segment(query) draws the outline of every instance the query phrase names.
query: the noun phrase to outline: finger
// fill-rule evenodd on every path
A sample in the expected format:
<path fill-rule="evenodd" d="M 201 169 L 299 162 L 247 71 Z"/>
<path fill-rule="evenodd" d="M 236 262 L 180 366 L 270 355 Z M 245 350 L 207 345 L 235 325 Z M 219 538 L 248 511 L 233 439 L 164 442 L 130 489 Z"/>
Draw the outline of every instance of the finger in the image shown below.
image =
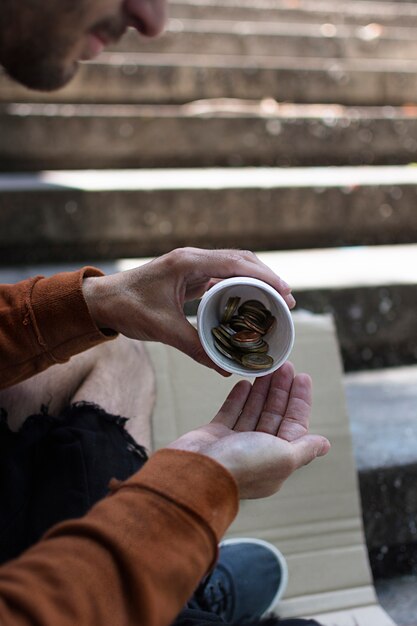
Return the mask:
<path fill-rule="evenodd" d="M 235 276 L 248 276 L 262 280 L 266 282 L 276 289 L 282 296 L 290 308 L 295 307 L 295 300 L 291 294 L 291 287 L 281 278 L 276 274 L 253 253 L 249 251 L 239 250 L 203 250 L 196 248 L 186 248 L 184 258 L 188 267 L 191 263 L 195 275 L 203 273 L 206 277 L 219 278 L 227 278 Z"/>
<path fill-rule="evenodd" d="M 272 375 L 257 378 L 252 386 L 251 390 L 244 407 L 238 420 L 235 425 L 234 430 L 242 432 L 251 431 L 255 430 L 267 397 L 270 386 Z"/>
<path fill-rule="evenodd" d="M 273 374 L 267 398 L 259 420 L 255 430 L 271 434 L 276 435 L 282 421 L 287 408 L 290 392 L 294 377 L 294 368 L 291 362 L 287 362 Z"/>
<path fill-rule="evenodd" d="M 308 432 L 312 401 L 312 382 L 310 376 L 306 374 L 299 374 L 294 379 L 291 388 L 287 407 L 282 421 L 278 431 L 278 436 L 287 441 L 293 441 L 304 435 Z"/>
<path fill-rule="evenodd" d="M 324 437 L 320 435 L 305 435 L 292 443 L 292 448 L 294 464 L 295 465 L 294 469 L 298 469 L 308 464 L 316 458 L 326 455 L 329 451 L 331 446 L 330 442 Z"/>
<path fill-rule="evenodd" d="M 227 397 L 217 414 L 212 421 L 215 422 L 220 422 L 232 429 L 237 421 L 242 410 L 246 402 L 251 389 L 251 385 L 249 381 L 242 380 L 235 385 Z"/>
<path fill-rule="evenodd" d="M 294 308 L 296 304 L 296 300 L 292 294 L 292 289 L 290 285 L 280 277 L 276 274 L 264 263 L 255 255 L 253 255 L 254 259 L 252 261 L 261 271 L 265 273 L 265 277 L 261 279 L 270 284 L 278 291 L 285 301 L 290 309 Z"/>

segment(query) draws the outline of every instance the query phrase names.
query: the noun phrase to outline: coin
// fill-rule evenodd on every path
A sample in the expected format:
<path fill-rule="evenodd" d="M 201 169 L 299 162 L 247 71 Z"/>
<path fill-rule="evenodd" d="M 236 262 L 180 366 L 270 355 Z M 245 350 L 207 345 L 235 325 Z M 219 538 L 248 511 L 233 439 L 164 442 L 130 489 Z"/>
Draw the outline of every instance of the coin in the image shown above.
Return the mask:
<path fill-rule="evenodd" d="M 212 333 L 216 341 L 222 345 L 227 349 L 231 349 L 231 345 L 228 339 L 226 339 L 222 333 L 217 329 L 219 328 L 212 328 Z"/>
<path fill-rule="evenodd" d="M 247 328 L 259 333 L 261 335 L 265 334 L 265 327 L 255 322 L 248 316 L 246 316 L 245 319 L 245 324 Z"/>
<path fill-rule="evenodd" d="M 234 356 L 232 351 L 229 352 L 225 347 L 216 340 L 214 340 L 214 344 L 218 351 L 225 356 L 230 359 L 235 360 Z"/>
<path fill-rule="evenodd" d="M 227 334 L 227 335 L 232 336 L 235 334 L 235 331 L 229 326 L 225 324 L 220 324 L 219 329 L 220 330 Z"/>
<path fill-rule="evenodd" d="M 263 338 L 272 327 L 275 322 L 275 318 L 263 303 L 257 300 L 246 300 L 239 306 L 242 298 L 235 296 L 227 300 L 219 325 L 212 329 L 215 348 L 226 357 L 240 364 L 249 370 L 257 370 L 268 369 L 274 362 L 272 357 L 268 354 L 269 346 Z"/>
<path fill-rule="evenodd" d="M 234 314 L 239 305 L 240 299 L 239 297 L 232 297 L 228 299 L 223 316 L 221 322 L 224 324 L 228 323 Z"/>
<path fill-rule="evenodd" d="M 249 345 L 258 343 L 261 339 L 261 335 L 254 331 L 247 330 L 243 330 L 238 332 L 230 338 L 231 343 L 238 346 L 242 344 L 247 344 Z"/>
<path fill-rule="evenodd" d="M 255 353 L 267 353 L 269 349 L 269 346 L 267 342 L 263 341 L 262 341 L 261 345 L 256 348 L 252 349 L 252 352 Z"/>
<path fill-rule="evenodd" d="M 246 331 L 241 331 L 233 335 L 233 339 L 239 342 L 249 342 L 256 341 L 260 339 L 260 333 L 259 333 L 255 331 L 245 330 Z"/>
<path fill-rule="evenodd" d="M 265 354 L 251 353 L 242 355 L 241 360 L 242 364 L 250 369 L 256 370 L 260 370 L 267 369 L 273 365 L 273 358 L 269 355 Z"/>
<path fill-rule="evenodd" d="M 261 302 L 257 300 L 253 299 L 251 300 L 249 300 L 245 301 L 244 305 L 247 307 L 253 307 L 259 310 L 267 310 L 266 306 Z"/>
<path fill-rule="evenodd" d="M 233 333 L 232 335 L 225 330 L 225 327 L 222 325 L 220 325 L 216 327 L 217 332 L 223 336 L 229 343 L 231 336 L 233 336 L 234 332 Z"/>

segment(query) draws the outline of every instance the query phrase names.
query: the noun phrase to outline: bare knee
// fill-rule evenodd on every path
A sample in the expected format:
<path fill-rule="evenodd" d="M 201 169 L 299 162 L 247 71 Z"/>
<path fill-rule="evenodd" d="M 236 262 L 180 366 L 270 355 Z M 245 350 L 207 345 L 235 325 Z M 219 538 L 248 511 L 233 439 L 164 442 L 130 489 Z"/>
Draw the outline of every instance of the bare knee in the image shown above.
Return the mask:
<path fill-rule="evenodd" d="M 64 406 L 70 402 L 72 397 L 90 374 L 101 356 L 93 349 L 73 357 L 68 363 L 54 365 L 42 372 L 22 382 L 0 391 L 0 407 L 6 411 L 11 429 L 18 429 L 28 416 L 40 413 L 46 410 L 53 415 L 59 413 Z"/>
<path fill-rule="evenodd" d="M 28 380 L 0 392 L 0 408 L 4 409 L 8 415 L 10 427 L 16 431 L 29 415 L 41 413 L 45 407 L 50 414 L 58 415 L 64 407 L 72 403 L 82 401 L 95 403 L 110 413 L 130 417 L 139 418 L 140 423 L 145 423 L 150 421 L 155 399 L 155 383 L 153 369 L 143 344 L 120 336 L 115 340 L 105 343 L 73 357 L 68 363 L 55 365 Z"/>
<path fill-rule="evenodd" d="M 83 401 L 94 402 L 110 413 L 118 414 L 127 417 L 136 417 L 145 412 L 149 418 L 152 411 L 155 397 L 155 381 L 152 365 L 143 344 L 139 342 L 120 336 L 115 340 L 101 346 L 96 355 L 95 366 L 87 378 L 73 396 L 73 402 Z"/>

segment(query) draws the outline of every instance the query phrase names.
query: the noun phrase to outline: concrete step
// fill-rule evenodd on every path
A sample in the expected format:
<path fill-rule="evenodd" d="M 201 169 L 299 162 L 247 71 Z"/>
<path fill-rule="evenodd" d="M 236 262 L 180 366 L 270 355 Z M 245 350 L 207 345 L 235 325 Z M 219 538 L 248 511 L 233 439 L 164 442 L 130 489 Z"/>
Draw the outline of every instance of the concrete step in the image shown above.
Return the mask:
<path fill-rule="evenodd" d="M 349 413 L 351 420 L 354 448 L 358 469 L 366 538 L 375 578 L 400 573 L 417 573 L 417 492 L 415 488 L 417 477 L 417 426 L 416 417 L 417 395 L 417 365 L 395 369 L 349 374 L 345 379 Z"/>
<path fill-rule="evenodd" d="M 132 170 L 42 172 L 32 175 L 6 174 L 0 176 L 0 263 L 91 258 L 109 259 L 130 256 L 156 255 L 181 245 L 248 247 L 254 249 L 290 249 L 363 244 L 417 243 L 417 213 L 415 209 L 417 189 L 417 167 L 385 167 L 263 168 Z"/>
<path fill-rule="evenodd" d="M 279 104 L 271 99 L 260 101 L 222 99 L 199 101 L 185 105 L 89 105 L 21 103 L 0 106 L 0 171 L 33 171 L 47 169 L 166 167 L 268 166 L 349 165 L 409 163 L 417 159 L 417 107 L 346 107 L 335 105 L 301 105 Z"/>
<path fill-rule="evenodd" d="M 406 61 L 379 59 L 345 60 L 338 59 L 254 57 L 228 55 L 104 53 L 95 61 L 84 64 L 75 78 L 66 88 L 49 94 L 27 90 L 8 79 L 4 73 L 0 77 L 0 98 L 2 102 L 47 101 L 51 102 L 114 103 L 182 103 L 204 98 L 226 97 L 252 99 L 271 97 L 279 101 L 291 101 L 301 103 L 337 103 L 351 105 L 401 105 L 415 102 L 417 90 L 417 61 Z"/>
<path fill-rule="evenodd" d="M 254 56 L 335 58 L 346 59 L 362 58 L 417 59 L 417 28 L 403 27 L 390 28 L 375 24 L 364 26 L 353 26 L 325 24 L 307 24 L 280 22 L 236 22 L 213 20 L 182 20 L 169 20 L 167 30 L 163 37 L 151 40 L 139 36 L 132 28 L 114 49 L 121 52 L 168 53 L 193 53 L 197 50 L 206 54 L 216 54 Z"/>
<path fill-rule="evenodd" d="M 257 0 L 256 4 L 248 0 L 225 2 L 221 0 L 172 0 L 169 6 L 171 17 L 181 19 L 218 19 L 236 21 L 242 20 L 255 21 L 277 21 L 313 23 L 349 24 L 364 25 L 372 23 L 378 23 L 384 25 L 400 25 L 409 26 L 417 17 L 417 8 L 415 2 L 396 2 L 364 0 L 352 2 L 325 0 L 298 0 L 294 2 L 290 0 Z"/>
<path fill-rule="evenodd" d="M 379 601 L 382 606 L 392 618 L 398 626 L 417 626 L 417 575 L 409 575 L 385 579 L 379 579 L 375 581 L 375 586 Z"/>

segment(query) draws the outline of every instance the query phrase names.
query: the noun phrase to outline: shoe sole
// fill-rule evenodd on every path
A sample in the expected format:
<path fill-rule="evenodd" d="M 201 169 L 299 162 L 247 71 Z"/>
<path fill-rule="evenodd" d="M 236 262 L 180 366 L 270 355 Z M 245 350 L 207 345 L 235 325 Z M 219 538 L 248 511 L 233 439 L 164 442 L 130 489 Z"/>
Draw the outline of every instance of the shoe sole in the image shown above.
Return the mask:
<path fill-rule="evenodd" d="M 265 611 L 262 616 L 264 616 L 271 612 L 276 606 L 286 590 L 288 582 L 288 567 L 284 556 L 275 546 L 270 543 L 260 539 L 252 538 L 230 538 L 222 541 L 218 546 L 247 543 L 257 544 L 266 548 L 275 555 L 276 558 L 279 563 L 281 571 L 281 580 L 276 594 L 269 606 Z"/>

